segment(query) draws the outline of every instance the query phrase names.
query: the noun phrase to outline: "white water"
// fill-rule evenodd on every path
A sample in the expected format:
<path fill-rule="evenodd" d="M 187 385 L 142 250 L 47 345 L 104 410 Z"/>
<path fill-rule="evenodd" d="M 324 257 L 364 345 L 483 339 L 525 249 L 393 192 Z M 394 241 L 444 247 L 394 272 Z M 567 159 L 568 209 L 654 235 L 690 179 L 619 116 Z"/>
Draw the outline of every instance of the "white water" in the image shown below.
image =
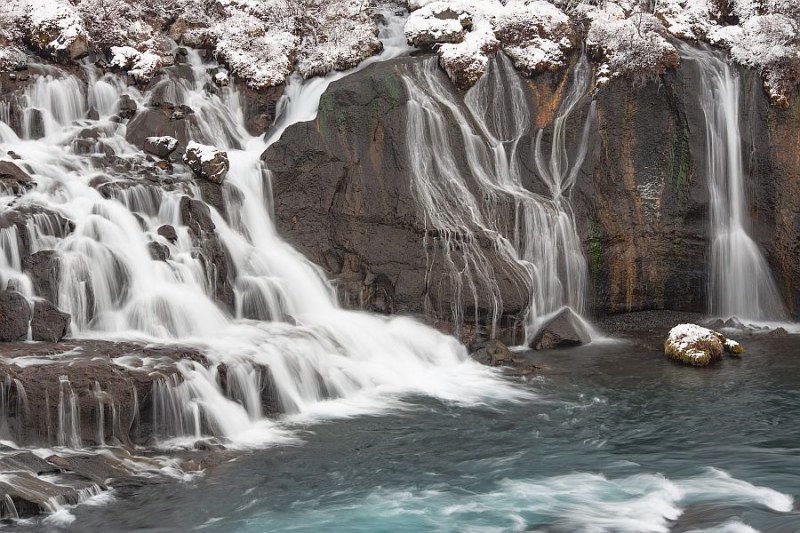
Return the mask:
<path fill-rule="evenodd" d="M 429 271 L 437 261 L 448 273 L 446 281 L 427 280 L 434 300 L 439 292 L 452 299 L 449 310 L 429 301 L 433 313 L 449 313 L 456 325 L 464 322 L 463 309 L 475 308 L 475 323 L 482 298 L 488 297 L 495 326 L 505 307 L 498 277 L 507 277 L 528 295 L 526 341 L 530 341 L 546 318 L 566 306 L 581 316 L 584 310 L 587 270 L 569 201 L 569 193 L 587 153 L 589 133 L 594 114 L 594 101 L 590 106 L 574 160 L 570 163 L 566 147 L 566 121 L 587 92 L 591 74 L 586 57 L 580 60 L 573 72 L 569 93 L 563 101 L 554 125 L 551 152 L 548 162 L 542 153 L 542 130 L 537 133 L 535 146 L 536 178 L 544 182 L 547 194 L 535 194 L 522 184 L 535 176 L 521 166 L 520 143 L 529 134 L 532 114 L 519 76 L 503 53 L 497 56 L 486 75 L 466 94 L 463 106 L 458 104 L 433 58 L 415 66 L 404 79 L 410 97 L 407 134 L 412 166 L 412 181 L 425 223 Z M 456 147 L 452 145 L 448 118 L 456 122 L 460 136 Z M 466 162 L 460 166 L 458 154 L 463 143 Z M 499 257 L 499 263 L 491 259 L 486 250 Z"/>
<path fill-rule="evenodd" d="M 786 312 L 767 263 L 757 244 L 751 237 L 742 151 L 740 116 L 741 83 L 739 77 L 719 55 L 709 50 L 681 46 L 681 54 L 696 63 L 702 75 L 700 99 L 705 117 L 707 161 L 706 169 L 711 201 L 711 250 L 709 280 L 710 313 L 715 316 L 732 317 L 756 321 L 779 321 L 786 318 Z"/>
<path fill-rule="evenodd" d="M 56 249 L 63 263 L 57 304 L 72 315 L 72 334 L 77 337 L 128 339 L 196 346 L 206 352 L 213 368 L 181 362 L 181 380 L 167 381 L 158 390 L 157 424 L 165 437 L 201 438 L 206 432 L 246 446 L 291 440 L 285 429 L 261 414 L 259 368 L 267 366 L 280 402 L 295 419 L 354 415 L 398 406 L 399 398 L 415 392 L 465 404 L 517 398 L 520 393 L 496 377 L 494 373 L 469 361 L 464 348 L 455 340 L 406 317 L 392 319 L 339 309 L 332 289 L 320 270 L 278 237 L 270 213 L 271 197 L 268 176 L 259 156 L 291 123 L 312 118 L 324 88 L 345 73 L 289 85 L 275 132 L 267 141 L 247 134 L 237 92 L 230 87 L 213 96 L 203 89 L 211 80 L 198 54 L 190 53 L 192 79 L 169 76 L 156 88 L 195 110 L 192 137 L 227 150 L 231 165 L 224 194 L 231 224 L 212 208 L 212 218 L 221 242 L 231 258 L 238 317 L 215 303 L 213 281 L 208 279 L 187 228 L 181 222 L 179 203 L 184 193 L 200 197 L 187 174 L 178 186 L 162 189 L 138 177 L 135 170 L 147 166 L 139 149 L 125 142 L 125 125 L 110 120 L 120 96 L 127 92 L 142 108 L 152 96 L 124 86 L 117 77 L 100 75 L 87 66 L 89 88 L 73 77 L 48 66 L 26 94 L 28 109 L 42 113 L 45 137 L 38 139 L 4 133 L 0 153 L 13 149 L 36 180 L 37 188 L 20 198 L 0 197 L 0 207 L 41 205 L 75 223 L 71 234 L 44 232 L 37 218 L 28 224 L 33 250 Z M 71 385 L 62 381 L 58 399 L 59 419 L 57 442 L 62 445 L 80 446 L 79 426 Z M 75 154 L 75 136 L 86 127 L 96 127 L 100 135 L 95 152 L 113 151 L 120 164 L 107 167 L 100 157 Z M 26 278 L 6 234 L 0 282 Z M 405 52 L 397 43 L 398 22 L 394 20 L 384 53 L 374 62 Z M 170 248 L 170 260 L 153 261 L 147 247 L 152 240 Z M 100 177 L 121 183 L 106 199 L 91 183 Z M 231 369 L 227 396 L 217 380 L 217 362 Z M 242 314 L 255 303 L 272 321 L 246 320 Z M 164 223 L 175 226 L 179 238 L 172 244 L 156 233 Z M 92 106 L 100 116 L 98 121 L 87 119 Z M 102 405 L 100 388 L 91 391 Z"/>

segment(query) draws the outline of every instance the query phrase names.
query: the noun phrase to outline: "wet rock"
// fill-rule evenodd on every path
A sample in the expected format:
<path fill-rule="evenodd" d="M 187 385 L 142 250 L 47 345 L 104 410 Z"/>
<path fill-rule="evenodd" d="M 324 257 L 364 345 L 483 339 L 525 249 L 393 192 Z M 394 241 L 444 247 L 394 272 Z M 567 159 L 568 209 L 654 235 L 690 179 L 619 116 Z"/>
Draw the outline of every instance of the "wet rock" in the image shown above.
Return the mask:
<path fill-rule="evenodd" d="M 118 109 L 118 114 L 120 118 L 125 119 L 131 119 L 136 113 L 138 108 L 137 104 L 129 95 L 125 94 L 120 97 Z"/>
<path fill-rule="evenodd" d="M 74 488 L 49 482 L 24 472 L 17 472 L 0 477 L 0 496 L 9 497 L 12 501 L 20 518 L 24 518 L 51 512 L 53 501 L 59 501 L 71 506 L 79 502 L 79 494 Z"/>
<path fill-rule="evenodd" d="M 31 323 L 31 330 L 33 340 L 53 343 L 58 342 L 68 334 L 71 317 L 69 314 L 60 310 L 53 304 L 47 301 L 35 301 Z"/>
<path fill-rule="evenodd" d="M 170 257 L 170 251 L 168 247 L 158 242 L 153 241 L 148 244 L 148 248 L 151 256 L 154 260 L 161 261 L 167 261 Z"/>
<path fill-rule="evenodd" d="M 0 161 L 0 190 L 5 190 L 17 195 L 22 194 L 33 186 L 32 178 L 17 165 L 9 161 Z"/>
<path fill-rule="evenodd" d="M 213 233 L 216 227 L 212 220 L 209 207 L 204 202 L 184 196 L 180 200 L 179 207 L 182 223 L 190 229 L 196 237 Z"/>
<path fill-rule="evenodd" d="M 23 451 L 0 456 L 0 472 L 27 471 L 37 475 L 57 473 L 61 471 L 60 467 L 48 462 L 29 451 Z"/>
<path fill-rule="evenodd" d="M 175 228 L 171 225 L 162 225 L 157 229 L 157 234 L 163 237 L 170 242 L 173 243 L 177 242 L 178 237 Z"/>
<path fill-rule="evenodd" d="M 22 263 L 23 270 L 27 273 L 31 280 L 36 295 L 45 299 L 53 303 L 57 303 L 58 289 L 61 273 L 61 264 L 58 252 L 54 250 L 42 250 L 23 258 Z"/>
<path fill-rule="evenodd" d="M 165 136 L 161 137 L 149 137 L 145 139 L 143 150 L 146 152 L 163 159 L 168 158 L 176 149 L 178 145 L 178 140 L 173 137 Z"/>
<path fill-rule="evenodd" d="M 539 350 L 578 346 L 591 342 L 591 338 L 589 332 L 581 319 L 570 308 L 564 308 L 553 317 L 545 322 L 534 337 L 530 344 L 532 348 Z"/>
<path fill-rule="evenodd" d="M 30 306 L 27 300 L 20 293 L 11 291 L 2 291 L 0 294 L 0 342 L 21 341 L 27 338 L 29 324 L 32 316 Z"/>
<path fill-rule="evenodd" d="M 485 343 L 470 355 L 474 360 L 482 364 L 489 366 L 502 366 L 511 364 L 513 360 L 513 355 L 506 345 L 499 341 L 493 340 Z"/>
<path fill-rule="evenodd" d="M 188 145 L 183 160 L 196 176 L 218 184 L 222 183 L 229 169 L 229 162 L 226 152 L 219 150 L 212 146 L 204 145 L 192 141 Z"/>
<path fill-rule="evenodd" d="M 133 473 L 126 469 L 120 461 L 108 456 L 99 454 L 77 454 L 75 455 L 63 455 L 65 456 L 54 455 L 47 458 L 48 461 L 60 467 L 73 472 L 95 483 L 105 490 L 109 480 L 126 478 L 131 476 Z"/>

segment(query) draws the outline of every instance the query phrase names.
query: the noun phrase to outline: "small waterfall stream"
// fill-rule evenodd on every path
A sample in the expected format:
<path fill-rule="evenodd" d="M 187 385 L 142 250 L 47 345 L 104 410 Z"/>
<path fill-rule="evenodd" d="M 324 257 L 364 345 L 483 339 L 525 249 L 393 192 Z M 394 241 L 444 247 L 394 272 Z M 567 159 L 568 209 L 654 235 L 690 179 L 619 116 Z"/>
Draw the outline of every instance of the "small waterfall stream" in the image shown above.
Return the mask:
<path fill-rule="evenodd" d="M 537 177 L 546 185 L 547 194 L 534 194 L 523 185 L 527 170 L 522 169 L 519 152 L 521 140 L 530 135 L 531 113 L 520 78 L 505 55 L 499 54 L 484 77 L 465 95 L 463 107 L 457 104 L 439 72 L 434 58 L 416 65 L 404 79 L 410 96 L 407 135 L 413 169 L 412 178 L 422 217 L 428 229 L 425 242 L 429 264 L 440 261 L 450 274 L 443 290 L 457 296 L 450 310 L 455 324 L 463 322 L 463 309 L 478 308 L 481 295 L 489 294 L 495 325 L 503 309 L 501 290 L 498 284 L 498 264 L 486 254 L 487 248 L 499 257 L 501 265 L 529 295 L 526 334 L 528 342 L 548 317 L 567 306 L 580 316 L 584 311 L 587 267 L 568 197 L 588 150 L 589 134 L 594 114 L 594 101 L 590 105 L 574 161 L 570 162 L 567 151 L 565 129 L 567 120 L 587 91 L 591 76 L 588 60 L 582 57 L 574 69 L 569 92 L 562 104 L 554 124 L 550 161 L 546 164 L 542 152 L 542 131 L 537 132 L 534 153 Z M 465 165 L 459 165 L 460 150 L 451 141 L 448 119 L 455 120 L 464 147 Z"/>
<path fill-rule="evenodd" d="M 700 99 L 705 118 L 707 161 L 706 170 L 711 202 L 711 238 L 709 282 L 710 314 L 724 318 L 733 317 L 756 321 L 780 321 L 786 318 L 785 309 L 766 261 L 757 244 L 750 236 L 750 220 L 743 162 L 740 117 L 741 80 L 722 55 L 707 49 L 697 49 L 685 45 L 681 47 L 682 56 L 696 63 L 702 76 Z"/>

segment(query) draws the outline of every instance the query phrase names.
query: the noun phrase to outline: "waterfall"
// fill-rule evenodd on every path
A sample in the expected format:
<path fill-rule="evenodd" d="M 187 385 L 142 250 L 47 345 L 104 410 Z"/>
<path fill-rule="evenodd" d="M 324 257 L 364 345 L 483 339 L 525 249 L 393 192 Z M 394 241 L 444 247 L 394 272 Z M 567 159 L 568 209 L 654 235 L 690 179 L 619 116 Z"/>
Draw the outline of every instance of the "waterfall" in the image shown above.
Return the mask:
<path fill-rule="evenodd" d="M 757 321 L 778 321 L 786 318 L 785 310 L 768 265 L 758 246 L 749 235 L 750 226 L 743 161 L 740 121 L 740 105 L 741 85 L 740 78 L 720 55 L 710 50 L 681 46 L 682 55 L 696 64 L 701 75 L 700 102 L 704 113 L 707 160 L 706 168 L 711 204 L 711 240 L 709 282 L 710 314 L 724 318 L 733 317 Z"/>
<path fill-rule="evenodd" d="M 169 67 L 151 91 L 141 92 L 126 86 L 117 76 L 100 72 L 86 64 L 88 84 L 51 66 L 38 73 L 20 102 L 42 115 L 44 135 L 33 138 L 3 136 L 0 151 L 14 150 L 36 181 L 36 188 L 17 198 L 0 195 L 0 209 L 32 207 L 69 222 L 69 231 L 29 231 L 31 250 L 56 250 L 60 261 L 60 276 L 56 304 L 70 314 L 73 337 L 187 344 L 204 351 L 210 367 L 182 363 L 154 390 L 154 425 L 161 438 L 217 436 L 242 446 L 287 441 L 287 431 L 265 416 L 265 387 L 291 420 L 375 412 L 397 404 L 400 395 L 423 394 L 454 402 L 482 402 L 489 398 L 517 398 L 521 393 L 469 359 L 458 341 L 407 317 L 390 318 L 340 309 L 322 270 L 280 238 L 274 225 L 269 175 L 260 155 L 291 123 L 313 119 L 322 92 L 332 81 L 348 74 L 340 72 L 309 81 L 291 80 L 269 139 L 248 135 L 236 86 L 208 91 L 216 64 L 203 62 L 197 52 L 189 51 L 188 64 Z M 155 99 L 168 95 L 175 107 L 186 106 L 193 111 L 185 123 L 188 138 L 227 150 L 231 168 L 222 187 L 224 212 L 199 201 L 214 227 L 213 240 L 199 244 L 180 214 L 188 198 L 201 199 L 200 185 L 181 164 L 167 176 L 125 139 L 133 123 L 111 115 L 125 93 L 137 103 L 142 114 Z M 58 426 L 52 430 L 59 445 L 80 446 L 80 422 L 77 418 L 77 398 L 95 398 L 100 411 L 96 439 L 106 440 L 102 389 L 73 391 L 69 381 L 59 383 Z M 389 17 L 391 24 L 383 33 L 385 52 L 359 67 L 407 52 L 402 40 L 402 21 Z M 5 244 L 19 235 L 5 232 L 0 272 L 4 278 L 25 279 L 13 247 Z M 228 307 L 218 300 L 219 281 L 214 273 L 226 265 L 234 300 Z M 153 242 L 169 250 L 168 258 L 159 261 L 150 254 Z M 168 240 L 157 232 L 163 225 L 173 225 L 177 239 Z M 91 153 L 80 153 L 76 140 L 93 138 Z M 223 363 L 228 370 L 226 380 L 220 380 L 217 368 Z M 219 254 L 206 262 L 209 242 Z"/>
<path fill-rule="evenodd" d="M 58 424 L 57 442 L 59 446 L 68 446 L 76 449 L 80 448 L 82 443 L 80 421 L 78 407 L 78 398 L 71 385 L 70 381 L 67 376 L 60 376 L 59 381 Z"/>
<path fill-rule="evenodd" d="M 521 166 L 521 142 L 530 136 L 531 112 L 520 77 L 504 54 L 499 54 L 492 62 L 487 73 L 466 95 L 463 106 L 459 104 L 439 72 L 435 58 L 413 65 L 404 79 L 409 96 L 407 136 L 412 166 L 412 183 L 426 228 L 425 245 L 430 273 L 436 262 L 448 272 L 444 291 L 457 296 L 449 313 L 456 324 L 463 322 L 462 309 L 479 307 L 479 296 L 489 294 L 492 310 L 492 321 L 495 325 L 505 305 L 497 281 L 497 265 L 487 253 L 487 249 L 497 256 L 519 285 L 528 290 L 530 303 L 527 315 L 526 342 L 532 338 L 547 317 L 567 306 L 580 315 L 584 312 L 587 270 L 568 197 L 588 150 L 588 139 L 594 112 L 594 101 L 590 106 L 575 160 L 570 164 L 565 143 L 566 121 L 588 89 L 590 68 L 584 56 L 574 68 L 570 92 L 563 102 L 554 126 L 550 163 L 545 165 L 542 154 L 542 130 L 537 133 L 534 151 L 538 179 L 545 183 L 547 194 L 530 192 L 522 183 L 533 176 Z M 451 142 L 450 119 L 458 126 L 458 143 Z M 466 163 L 459 165 L 462 144 Z"/>

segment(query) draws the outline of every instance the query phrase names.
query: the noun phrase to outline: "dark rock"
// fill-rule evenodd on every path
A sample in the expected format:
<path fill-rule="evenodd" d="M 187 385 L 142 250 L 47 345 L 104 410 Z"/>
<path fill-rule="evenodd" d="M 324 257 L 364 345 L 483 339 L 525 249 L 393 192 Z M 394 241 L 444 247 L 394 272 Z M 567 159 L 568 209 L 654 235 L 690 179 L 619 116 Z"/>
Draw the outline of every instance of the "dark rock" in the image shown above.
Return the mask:
<path fill-rule="evenodd" d="M 125 119 L 131 119 L 136 113 L 138 109 L 138 105 L 129 95 L 125 94 L 120 97 L 118 114 L 120 118 Z"/>
<path fill-rule="evenodd" d="M 161 261 L 167 261 L 170 257 L 170 251 L 168 247 L 158 242 L 153 241 L 148 244 L 148 248 L 151 256 L 154 260 Z"/>
<path fill-rule="evenodd" d="M 177 139 L 167 136 L 162 137 L 149 137 L 145 139 L 144 146 L 144 151 L 163 159 L 168 158 L 176 149 L 178 145 Z"/>
<path fill-rule="evenodd" d="M 77 504 L 80 496 L 75 488 L 49 482 L 24 472 L 16 472 L 12 474 L 7 474 L 0 478 L 0 495 L 9 497 L 12 501 L 20 518 L 30 517 L 51 512 L 53 501 L 59 501 L 69 505 Z"/>
<path fill-rule="evenodd" d="M 177 242 L 178 237 L 175 228 L 171 225 L 162 225 L 157 229 L 157 234 L 163 237 L 170 242 L 173 243 Z"/>
<path fill-rule="evenodd" d="M 17 292 L 7 291 L 0 291 L 0 342 L 18 341 L 25 340 L 27 337 L 29 324 L 32 316 L 30 306 L 27 300 L 22 295 Z"/>
<path fill-rule="evenodd" d="M 545 322 L 534 337 L 530 344 L 531 347 L 537 350 L 560 348 L 582 345 L 591 342 L 591 337 L 589 332 L 581 319 L 570 308 L 564 308 L 553 317 Z"/>
<path fill-rule="evenodd" d="M 31 327 L 32 337 L 34 341 L 58 342 L 68 334 L 71 317 L 68 313 L 64 313 L 53 304 L 47 301 L 35 301 L 34 306 Z"/>
<path fill-rule="evenodd" d="M 222 183 L 229 169 L 229 164 L 227 153 L 213 147 L 191 142 L 187 147 L 183 160 L 196 176 L 218 184 Z"/>
<path fill-rule="evenodd" d="M 54 250 L 42 250 L 23 258 L 22 264 L 23 270 L 27 273 L 31 280 L 36 295 L 56 304 L 58 303 L 58 287 L 60 282 L 61 270 L 61 264 L 58 252 Z"/>
<path fill-rule="evenodd" d="M 199 237 L 205 235 L 212 234 L 216 227 L 211 218 L 211 214 L 208 206 L 204 203 L 198 200 L 183 196 L 180 201 L 179 206 L 182 223 L 190 229 L 195 236 Z"/>
<path fill-rule="evenodd" d="M 5 455 L 0 455 L 0 472 L 28 471 L 35 475 L 51 474 L 60 472 L 61 468 L 48 462 L 29 451 L 24 451 Z"/>
<path fill-rule="evenodd" d="M 510 365 L 513 361 L 513 355 L 506 345 L 499 341 L 493 340 L 485 343 L 470 355 L 473 359 L 482 364 L 489 366 L 499 366 Z"/>
<path fill-rule="evenodd" d="M 48 461 L 60 467 L 73 472 L 95 483 L 105 489 L 109 480 L 126 478 L 131 476 L 132 472 L 126 469 L 120 461 L 105 455 L 97 454 L 78 454 L 61 456 L 54 455 L 47 458 Z"/>
<path fill-rule="evenodd" d="M 0 161 L 0 190 L 4 189 L 14 194 L 22 194 L 32 187 L 32 178 L 15 164 L 9 161 Z"/>

